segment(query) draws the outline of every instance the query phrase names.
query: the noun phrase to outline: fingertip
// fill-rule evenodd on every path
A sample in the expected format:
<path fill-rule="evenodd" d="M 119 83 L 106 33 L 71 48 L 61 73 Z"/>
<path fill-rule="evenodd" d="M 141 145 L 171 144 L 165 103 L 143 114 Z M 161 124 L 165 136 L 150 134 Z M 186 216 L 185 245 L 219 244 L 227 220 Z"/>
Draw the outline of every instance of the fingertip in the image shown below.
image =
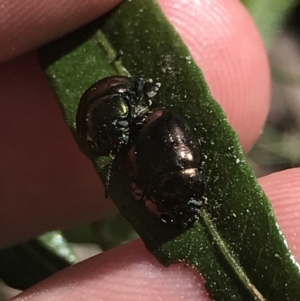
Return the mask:
<path fill-rule="evenodd" d="M 141 240 L 138 240 L 103 253 L 77 265 L 67 269 L 57 274 L 20 295 L 16 300 L 20 301 L 29 298 L 33 301 L 38 300 L 64 300 L 81 301 L 86 300 L 90 301 L 97 300 L 114 300 L 118 301 L 127 300 L 135 301 L 142 300 L 146 301 L 165 300 L 199 300 L 206 301 L 210 300 L 204 288 L 203 281 L 200 275 L 194 269 L 185 267 L 181 264 L 176 264 L 172 265 L 167 268 L 158 263 L 156 259 L 146 250 Z"/>
<path fill-rule="evenodd" d="M 300 212 L 300 190 L 299 186 L 300 180 L 300 168 L 294 168 L 269 175 L 259 179 L 259 182 L 271 202 L 280 227 L 296 259 L 300 262 L 300 218 L 299 220 Z"/>
<path fill-rule="evenodd" d="M 5 0 L 0 0 L 0 21 L 1 19 L 0 36 L 1 49 L 0 54 L 0 62 L 4 62 L 8 60 L 35 49 L 48 42 L 54 39 L 62 36 L 81 26 L 90 22 L 111 9 L 122 1 L 120 0 L 83 1 L 69 0 L 56 2 L 54 6 L 52 1 L 26 0 L 7 1 Z"/>
<path fill-rule="evenodd" d="M 269 108 L 270 92 L 270 76 L 267 56 L 261 39 L 252 19 L 240 1 L 212 0 L 207 1 L 187 0 L 159 0 L 162 9 L 189 48 L 193 57 L 203 72 L 214 97 L 221 105 L 227 115 L 232 126 L 237 132 L 244 150 L 249 150 L 259 135 L 266 119 Z"/>
<path fill-rule="evenodd" d="M 1 179 L 0 186 L 1 194 L 0 229 L 0 247 L 4 247 L 33 237 L 43 232 L 101 218 L 114 210 L 112 203 L 104 198 L 104 187 L 97 174 L 92 164 L 81 152 L 75 142 L 69 129 L 65 123 L 60 109 L 40 67 L 37 63 L 36 54 L 31 53 L 1 65 L 0 80 L 4 87 L 0 90 L 1 108 L 3 113 L 0 122 L 2 133 L 0 137 L 0 157 L 5 158 L 1 163 Z"/>

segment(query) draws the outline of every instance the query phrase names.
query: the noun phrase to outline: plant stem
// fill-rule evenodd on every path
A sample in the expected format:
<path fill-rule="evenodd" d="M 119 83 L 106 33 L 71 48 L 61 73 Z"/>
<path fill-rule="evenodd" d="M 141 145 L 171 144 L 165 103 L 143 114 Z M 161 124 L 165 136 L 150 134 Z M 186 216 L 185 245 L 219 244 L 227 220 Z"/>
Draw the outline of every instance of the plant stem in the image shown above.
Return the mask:
<path fill-rule="evenodd" d="M 260 301 L 265 301 L 265 299 L 262 295 L 251 282 L 250 280 L 245 273 L 242 268 L 232 254 L 231 250 L 229 249 L 212 222 L 208 213 L 205 209 L 201 209 L 201 216 L 206 226 L 213 238 L 215 242 L 226 259 L 227 261 L 234 271 L 243 284 L 244 284 L 255 300 Z"/>
<path fill-rule="evenodd" d="M 108 55 L 109 61 L 115 65 L 115 67 L 120 75 L 131 77 L 130 73 L 129 72 L 122 64 L 121 58 L 122 54 L 122 50 L 120 48 L 120 52 L 118 55 L 111 45 L 103 33 L 99 30 L 98 30 L 96 34 L 97 41 L 98 41 L 107 53 Z"/>

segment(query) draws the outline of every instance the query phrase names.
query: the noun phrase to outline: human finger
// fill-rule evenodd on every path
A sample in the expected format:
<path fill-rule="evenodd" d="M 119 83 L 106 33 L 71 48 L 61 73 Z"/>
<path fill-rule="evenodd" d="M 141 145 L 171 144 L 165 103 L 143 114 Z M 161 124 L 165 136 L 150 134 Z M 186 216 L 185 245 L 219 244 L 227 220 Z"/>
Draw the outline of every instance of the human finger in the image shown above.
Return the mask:
<path fill-rule="evenodd" d="M 214 97 L 220 103 L 233 127 L 237 132 L 244 150 L 248 152 L 260 134 L 268 113 L 270 97 L 270 75 L 267 55 L 262 41 L 253 20 L 240 1 L 216 0 L 207 1 L 189 0 L 158 0 L 167 17 L 175 27 L 188 47 L 193 57 L 202 70 Z"/>
<path fill-rule="evenodd" d="M 13 1 L 5 0 L 0 0 L 0 18 L 1 22 L 0 33 L 0 63 L 4 62 L 21 55 L 29 51 L 33 50 L 50 41 L 66 34 L 93 20 L 108 11 L 122 1 L 120 0 L 106 0 L 92 1 L 94 0 L 80 1 L 73 0 L 61 1 L 53 6 L 53 1 L 49 0 L 40 1 L 36 0 L 17 0 Z"/>

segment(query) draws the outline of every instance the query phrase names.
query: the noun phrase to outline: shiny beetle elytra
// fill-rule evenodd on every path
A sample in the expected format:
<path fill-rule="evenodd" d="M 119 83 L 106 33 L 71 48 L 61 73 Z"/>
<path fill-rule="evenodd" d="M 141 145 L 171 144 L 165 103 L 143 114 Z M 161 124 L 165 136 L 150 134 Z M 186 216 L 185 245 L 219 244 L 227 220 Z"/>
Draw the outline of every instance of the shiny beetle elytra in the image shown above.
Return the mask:
<path fill-rule="evenodd" d="M 160 85 L 143 79 L 135 80 L 129 77 L 119 76 L 112 76 L 98 81 L 84 93 L 80 101 L 76 118 L 77 130 L 81 139 L 87 141 L 91 150 L 100 156 L 114 155 L 122 170 L 127 176 L 131 185 L 133 198 L 139 202 L 143 202 L 148 211 L 166 223 L 181 224 L 184 228 L 190 225 L 199 217 L 199 211 L 202 206 L 203 183 L 199 150 L 200 143 L 191 130 L 184 119 L 178 115 L 165 109 L 156 109 L 150 112 L 151 99 L 157 92 Z"/>

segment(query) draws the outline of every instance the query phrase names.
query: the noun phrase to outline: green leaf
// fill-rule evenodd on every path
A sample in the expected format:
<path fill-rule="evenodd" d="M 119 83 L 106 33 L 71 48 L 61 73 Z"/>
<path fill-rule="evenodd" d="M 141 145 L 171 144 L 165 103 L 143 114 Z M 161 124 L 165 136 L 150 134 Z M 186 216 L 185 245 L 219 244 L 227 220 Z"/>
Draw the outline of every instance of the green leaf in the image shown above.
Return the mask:
<path fill-rule="evenodd" d="M 115 247 L 119 245 L 138 238 L 137 234 L 132 227 L 121 215 L 117 215 L 106 219 L 101 221 L 94 222 L 92 226 L 95 233 L 97 243 L 104 251 Z"/>
<path fill-rule="evenodd" d="M 60 257 L 64 259 L 70 264 L 74 264 L 78 262 L 78 260 L 72 250 L 68 242 L 60 231 L 51 231 L 53 232 L 49 232 L 45 233 L 37 238 L 38 241 L 46 248 L 53 253 Z"/>
<path fill-rule="evenodd" d="M 163 223 L 148 212 L 143 204 L 133 200 L 127 179 L 121 174 L 117 161 L 113 161 L 112 171 L 109 193 L 123 215 L 134 227 L 150 250 L 160 262 L 166 265 L 176 262 L 183 261 L 197 269 L 204 277 L 207 290 L 214 300 L 299 300 L 300 290 L 300 274 L 299 267 L 291 254 L 279 229 L 269 202 L 257 182 L 243 155 L 237 136 L 231 128 L 224 113 L 212 97 L 202 74 L 191 57 L 186 47 L 173 28 L 167 21 L 155 1 L 131 0 L 123 2 L 118 8 L 104 18 L 98 20 L 82 29 L 43 48 L 39 53 L 41 63 L 60 101 L 71 129 L 75 133 L 75 115 L 78 102 L 85 89 L 102 77 L 124 72 L 120 65 L 116 65 L 112 59 L 112 53 L 123 51 L 122 61 L 127 70 L 136 77 L 141 76 L 151 78 L 161 83 L 161 87 L 154 101 L 153 107 L 165 107 L 185 117 L 195 133 L 201 140 L 200 154 L 204 165 L 205 189 L 204 195 L 205 205 L 197 222 L 190 229 L 186 230 Z M 87 151 L 100 174 L 105 176 L 106 165 L 110 159 L 92 157 Z"/>
<path fill-rule="evenodd" d="M 139 238 L 137 234 L 129 223 L 119 214 L 106 218 L 102 220 L 96 221 L 89 224 L 83 225 L 78 225 L 69 229 L 63 231 L 65 237 L 72 243 L 96 244 L 104 251 L 125 243 L 134 239 Z"/>
<path fill-rule="evenodd" d="M 288 14 L 291 10 L 297 3 L 297 0 L 276 0 L 271 2 L 267 0 L 241 0 L 248 10 L 252 16 L 261 34 L 266 46 L 270 46 L 276 34 L 281 27 Z"/>
<path fill-rule="evenodd" d="M 6 249 L 0 250 L 0 277 L 7 285 L 20 290 L 24 290 L 32 286 L 46 278 L 76 262 L 76 259 L 67 243 L 58 231 L 47 233 L 36 239 Z"/>

